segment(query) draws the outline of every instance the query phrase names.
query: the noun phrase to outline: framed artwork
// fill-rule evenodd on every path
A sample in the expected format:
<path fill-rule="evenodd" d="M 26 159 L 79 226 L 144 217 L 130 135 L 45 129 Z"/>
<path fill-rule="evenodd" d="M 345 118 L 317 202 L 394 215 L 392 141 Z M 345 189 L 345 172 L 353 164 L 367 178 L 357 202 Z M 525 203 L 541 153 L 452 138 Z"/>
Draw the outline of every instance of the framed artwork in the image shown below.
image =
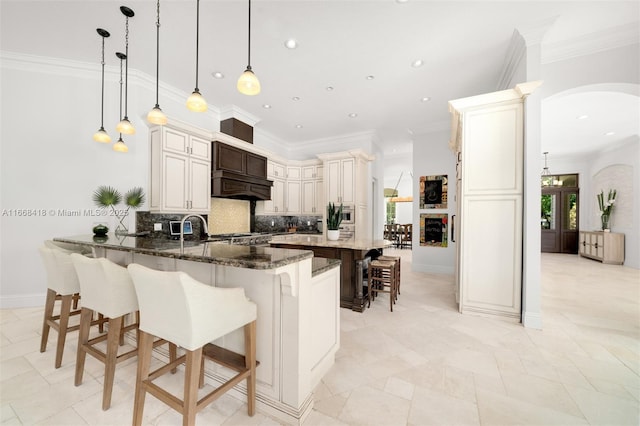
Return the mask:
<path fill-rule="evenodd" d="M 431 176 L 420 176 L 420 209 L 442 209 L 447 208 L 448 193 L 448 179 L 447 175 L 435 175 Z"/>
<path fill-rule="evenodd" d="M 448 247 L 448 214 L 432 214 L 422 213 L 420 216 L 420 246 L 443 247 Z"/>

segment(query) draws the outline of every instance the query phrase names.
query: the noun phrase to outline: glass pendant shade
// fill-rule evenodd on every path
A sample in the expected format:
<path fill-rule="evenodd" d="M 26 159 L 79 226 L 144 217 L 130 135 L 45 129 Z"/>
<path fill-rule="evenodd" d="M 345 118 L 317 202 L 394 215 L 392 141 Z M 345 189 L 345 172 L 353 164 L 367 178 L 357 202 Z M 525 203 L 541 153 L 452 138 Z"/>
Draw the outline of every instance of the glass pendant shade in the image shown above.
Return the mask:
<path fill-rule="evenodd" d="M 261 90 L 260 82 L 252 70 L 248 67 L 245 71 L 239 78 L 237 84 L 237 88 L 240 93 L 251 96 L 259 94 Z"/>
<path fill-rule="evenodd" d="M 128 152 L 128 148 L 127 146 L 122 139 L 121 137 L 113 146 L 113 150 L 117 152 L 121 152 L 125 153 Z"/>
<path fill-rule="evenodd" d="M 116 129 L 119 133 L 130 135 L 135 134 L 135 128 L 132 124 L 128 119 L 129 118 L 125 117 L 117 124 Z"/>
<path fill-rule="evenodd" d="M 163 125 L 165 125 L 168 121 L 166 116 L 157 104 L 148 114 L 147 117 L 148 122 L 152 124 Z"/>
<path fill-rule="evenodd" d="M 97 142 L 104 143 L 109 143 L 111 142 L 111 138 L 102 126 L 93 136 L 93 140 Z"/>
<path fill-rule="evenodd" d="M 193 93 L 189 97 L 186 104 L 188 109 L 195 112 L 203 112 L 207 111 L 208 106 L 206 101 L 200 93 L 198 89 L 195 89 Z"/>

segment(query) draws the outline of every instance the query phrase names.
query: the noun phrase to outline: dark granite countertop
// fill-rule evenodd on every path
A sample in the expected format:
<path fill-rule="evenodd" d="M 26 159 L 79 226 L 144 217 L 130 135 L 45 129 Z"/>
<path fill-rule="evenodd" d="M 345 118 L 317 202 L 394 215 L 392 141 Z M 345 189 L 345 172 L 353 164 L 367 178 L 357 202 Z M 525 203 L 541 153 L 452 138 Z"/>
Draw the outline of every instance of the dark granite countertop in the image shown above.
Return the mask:
<path fill-rule="evenodd" d="M 312 258 L 312 277 L 314 277 L 333 268 L 340 267 L 341 261 L 337 259 L 332 259 L 317 257 Z"/>
<path fill-rule="evenodd" d="M 362 250 L 367 250 L 385 248 L 392 246 L 392 242 L 385 240 L 376 240 L 334 241 L 328 240 L 325 236 L 320 235 L 289 234 L 291 235 L 284 235 L 274 236 L 269 243 L 282 245 L 307 246 L 332 247 L 343 249 Z"/>
<path fill-rule="evenodd" d="M 179 259 L 230 266 L 252 269 L 273 269 L 313 257 L 313 252 L 305 250 L 280 249 L 263 246 L 250 246 L 221 244 L 213 242 L 206 244 L 206 250 L 203 254 L 204 242 L 196 241 L 185 241 L 184 248 L 184 254 L 180 254 L 180 242 L 176 240 L 157 238 L 126 236 L 117 236 L 111 233 L 104 237 L 95 237 L 91 235 L 85 235 L 53 238 L 56 241 L 77 244 L 94 248 L 102 248 Z"/>

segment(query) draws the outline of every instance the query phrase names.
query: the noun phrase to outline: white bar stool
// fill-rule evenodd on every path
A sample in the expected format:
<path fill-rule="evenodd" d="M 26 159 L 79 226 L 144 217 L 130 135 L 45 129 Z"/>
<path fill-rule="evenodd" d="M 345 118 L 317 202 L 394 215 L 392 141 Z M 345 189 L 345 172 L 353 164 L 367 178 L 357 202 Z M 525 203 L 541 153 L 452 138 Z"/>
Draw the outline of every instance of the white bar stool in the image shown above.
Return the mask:
<path fill-rule="evenodd" d="M 69 320 L 71 316 L 80 314 L 80 310 L 75 310 L 79 298 L 80 286 L 74 267 L 70 258 L 70 252 L 59 248 L 51 248 L 45 241 L 45 246 L 38 248 L 45 267 L 47 278 L 47 291 L 43 321 L 40 352 L 46 352 L 49 332 L 52 327 L 58 334 L 56 349 L 55 366 L 56 370 L 61 366 L 67 333 L 78 330 L 79 325 L 69 326 Z M 55 304 L 57 300 L 61 301 L 59 313 L 54 316 Z M 72 304 L 76 305 L 72 311 Z"/>
<path fill-rule="evenodd" d="M 196 413 L 241 381 L 247 378 L 247 395 L 248 415 L 253 416 L 255 412 L 256 362 L 256 328 L 257 306 L 245 297 L 244 289 L 238 288 L 217 288 L 198 282 L 183 272 L 167 272 L 153 270 L 137 264 L 130 264 L 128 268 L 134 283 L 140 307 L 140 333 L 138 366 L 136 382 L 133 425 L 141 425 L 145 398 L 147 391 L 183 415 L 183 425 L 195 425 Z M 197 392 L 202 383 L 204 360 L 203 356 L 234 370 L 238 373 L 229 380 L 199 400 Z M 150 373 L 153 335 L 183 347 L 186 353 L 175 361 Z M 186 361 L 183 400 L 179 399 L 152 382 L 179 364 Z M 209 343 L 244 326 L 245 355 L 240 355 Z"/>
<path fill-rule="evenodd" d="M 102 410 L 107 410 L 110 406 L 116 365 L 138 354 L 138 348 L 133 349 L 118 355 L 118 349 L 123 341 L 123 333 L 138 328 L 138 302 L 133 284 L 126 268 L 120 266 L 105 258 L 88 258 L 78 254 L 71 254 L 71 258 L 79 279 L 82 296 L 82 304 L 75 376 L 75 385 L 78 386 L 82 383 L 85 361 L 87 353 L 105 364 Z M 108 324 L 108 333 L 89 339 L 89 330 L 92 316 L 94 311 L 103 314 Z M 136 312 L 136 322 L 129 325 L 124 325 L 125 315 Z M 94 345 L 105 340 L 107 341 L 106 353 L 102 351 Z M 175 359 L 176 349 L 174 345 L 170 345 L 170 359 Z M 153 343 L 157 345 L 163 343 L 162 341 Z"/>

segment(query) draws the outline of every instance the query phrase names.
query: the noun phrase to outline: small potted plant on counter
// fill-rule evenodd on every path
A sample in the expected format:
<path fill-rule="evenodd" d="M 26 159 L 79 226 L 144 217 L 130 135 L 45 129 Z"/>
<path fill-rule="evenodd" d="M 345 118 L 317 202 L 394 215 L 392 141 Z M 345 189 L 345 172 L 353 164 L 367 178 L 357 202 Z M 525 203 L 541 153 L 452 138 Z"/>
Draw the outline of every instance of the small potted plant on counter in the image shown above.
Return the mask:
<path fill-rule="evenodd" d="M 342 213 L 343 207 L 342 203 L 337 210 L 334 203 L 329 203 L 327 209 L 327 239 L 334 241 L 339 239 L 339 233 L 340 235 L 339 227 L 342 221 Z"/>
<path fill-rule="evenodd" d="M 111 213 L 117 218 L 118 223 L 115 231 L 116 235 L 128 235 L 128 229 L 124 222 L 131 208 L 136 209 L 140 207 L 144 203 L 145 197 L 143 190 L 139 187 L 132 188 L 124 195 L 124 201 L 127 206 L 125 210 L 118 210 L 114 207 L 123 200 L 123 197 L 118 190 L 109 186 L 101 186 L 93 193 L 93 200 L 100 208 L 111 208 Z"/>

